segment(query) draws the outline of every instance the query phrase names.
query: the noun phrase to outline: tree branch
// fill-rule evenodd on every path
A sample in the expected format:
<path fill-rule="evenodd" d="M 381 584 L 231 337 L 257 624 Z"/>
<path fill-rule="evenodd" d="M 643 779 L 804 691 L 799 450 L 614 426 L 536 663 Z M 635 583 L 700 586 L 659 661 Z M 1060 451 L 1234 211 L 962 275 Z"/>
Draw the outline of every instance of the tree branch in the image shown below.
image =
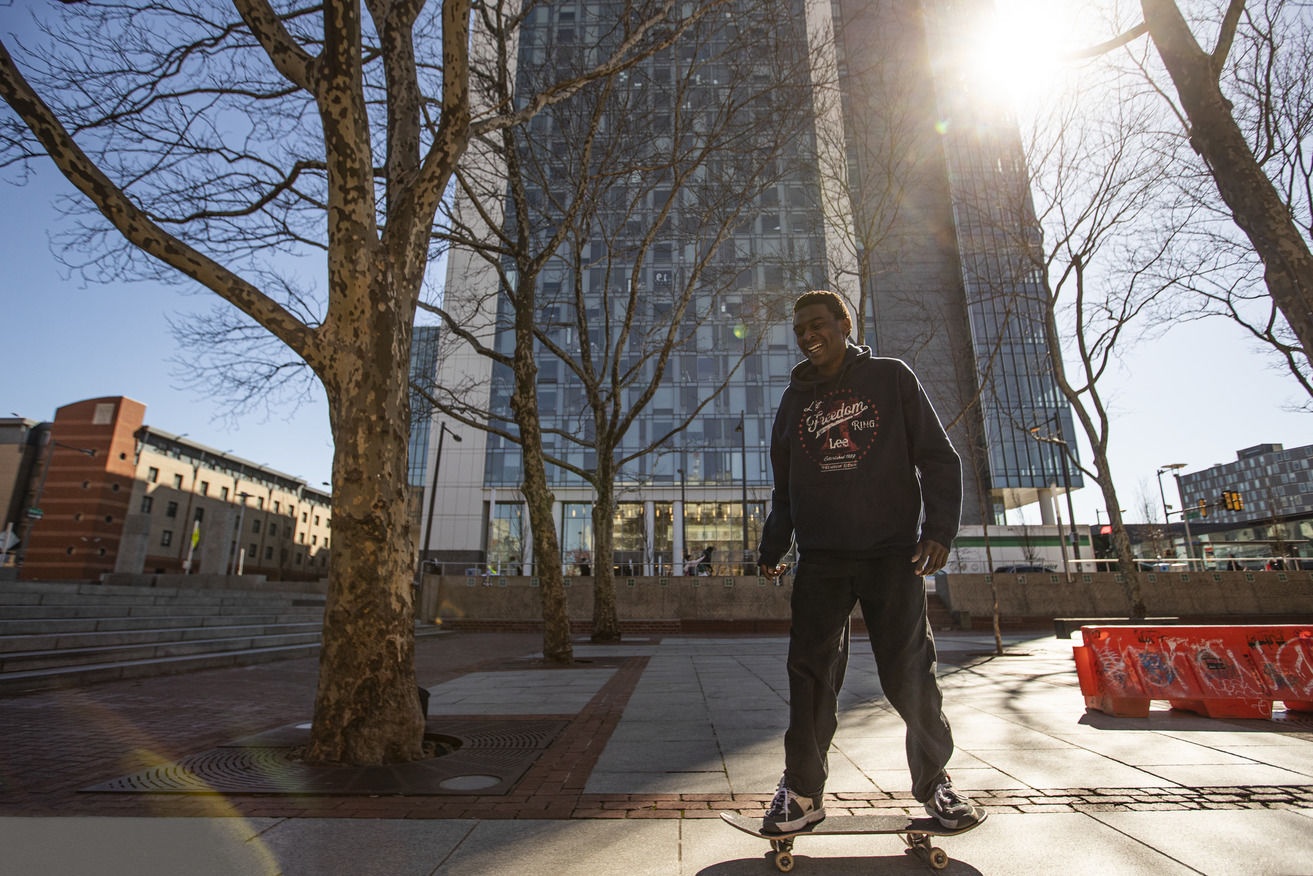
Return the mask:
<path fill-rule="evenodd" d="M 250 283 L 160 228 L 109 179 L 76 144 L 49 107 L 31 88 L 14 63 L 5 45 L 0 41 L 0 96 L 29 127 L 57 167 L 133 245 L 210 289 L 248 314 L 314 367 L 319 357 L 314 343 L 316 332 Z"/>

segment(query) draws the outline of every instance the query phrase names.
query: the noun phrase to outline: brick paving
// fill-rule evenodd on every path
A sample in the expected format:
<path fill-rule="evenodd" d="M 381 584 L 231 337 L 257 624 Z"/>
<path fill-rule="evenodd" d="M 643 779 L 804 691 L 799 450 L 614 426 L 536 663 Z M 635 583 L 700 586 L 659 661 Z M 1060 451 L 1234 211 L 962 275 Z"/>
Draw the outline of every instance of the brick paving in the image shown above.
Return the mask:
<path fill-rule="evenodd" d="M 389 796 L 162 794 L 87 794 L 79 789 L 272 728 L 307 719 L 312 709 L 317 662 L 314 658 L 0 698 L 0 725 L 5 728 L 0 760 L 0 815 L 128 815 L 462 819 L 696 819 L 717 817 L 720 810 L 759 815 L 770 802 L 771 794 L 587 794 L 585 786 L 650 658 L 640 655 L 579 664 L 581 668 L 617 667 L 613 675 L 577 714 L 545 716 L 569 719 L 569 723 L 508 795 Z M 971 796 L 994 813 L 1025 813 L 1310 808 L 1313 804 L 1313 785 L 1296 786 L 1121 788 L 1073 788 L 973 791 Z M 542 642 L 536 633 L 457 633 L 417 643 L 416 671 L 421 685 L 433 686 L 473 671 L 524 670 Z M 908 793 L 841 792 L 826 800 L 828 814 L 920 814 L 920 806 Z"/>

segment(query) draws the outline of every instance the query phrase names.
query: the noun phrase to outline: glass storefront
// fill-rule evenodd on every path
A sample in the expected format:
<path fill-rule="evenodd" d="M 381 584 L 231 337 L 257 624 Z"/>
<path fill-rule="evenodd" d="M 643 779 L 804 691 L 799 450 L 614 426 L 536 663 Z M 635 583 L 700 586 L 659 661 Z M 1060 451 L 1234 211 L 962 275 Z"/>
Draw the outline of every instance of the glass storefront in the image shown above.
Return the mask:
<path fill-rule="evenodd" d="M 733 501 L 723 502 L 691 502 L 686 506 L 685 529 L 685 551 L 694 561 L 707 546 L 712 548 L 710 574 L 725 575 L 751 573 L 755 571 L 756 553 L 765 519 L 765 502 L 747 502 L 748 518 L 746 555 L 744 547 L 742 503 Z"/>

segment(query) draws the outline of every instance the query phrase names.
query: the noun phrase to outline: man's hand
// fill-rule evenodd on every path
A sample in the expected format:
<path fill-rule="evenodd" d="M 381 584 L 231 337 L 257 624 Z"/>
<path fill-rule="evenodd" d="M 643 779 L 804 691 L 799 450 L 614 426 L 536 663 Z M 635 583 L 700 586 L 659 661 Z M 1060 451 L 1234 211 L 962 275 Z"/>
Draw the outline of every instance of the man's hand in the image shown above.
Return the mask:
<path fill-rule="evenodd" d="M 916 574 L 923 577 L 931 575 L 943 568 L 948 558 L 948 548 L 931 539 L 922 539 L 916 547 L 916 551 L 911 559 Z"/>
<path fill-rule="evenodd" d="M 771 581 L 775 581 L 787 568 L 789 564 L 783 563 L 774 566 L 770 566 L 762 562 L 759 566 L 759 571 L 762 576 Z"/>

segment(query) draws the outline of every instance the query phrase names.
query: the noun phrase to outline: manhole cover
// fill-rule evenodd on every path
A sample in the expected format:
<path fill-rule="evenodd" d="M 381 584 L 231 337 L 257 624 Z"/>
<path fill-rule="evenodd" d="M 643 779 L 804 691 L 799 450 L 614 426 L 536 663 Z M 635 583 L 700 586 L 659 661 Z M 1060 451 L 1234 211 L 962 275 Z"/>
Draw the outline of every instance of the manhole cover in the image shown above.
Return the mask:
<path fill-rule="evenodd" d="M 469 791 L 486 790 L 501 783 L 501 779 L 495 776 L 477 775 L 460 776 L 442 781 L 438 784 L 445 790 L 456 791 Z"/>

